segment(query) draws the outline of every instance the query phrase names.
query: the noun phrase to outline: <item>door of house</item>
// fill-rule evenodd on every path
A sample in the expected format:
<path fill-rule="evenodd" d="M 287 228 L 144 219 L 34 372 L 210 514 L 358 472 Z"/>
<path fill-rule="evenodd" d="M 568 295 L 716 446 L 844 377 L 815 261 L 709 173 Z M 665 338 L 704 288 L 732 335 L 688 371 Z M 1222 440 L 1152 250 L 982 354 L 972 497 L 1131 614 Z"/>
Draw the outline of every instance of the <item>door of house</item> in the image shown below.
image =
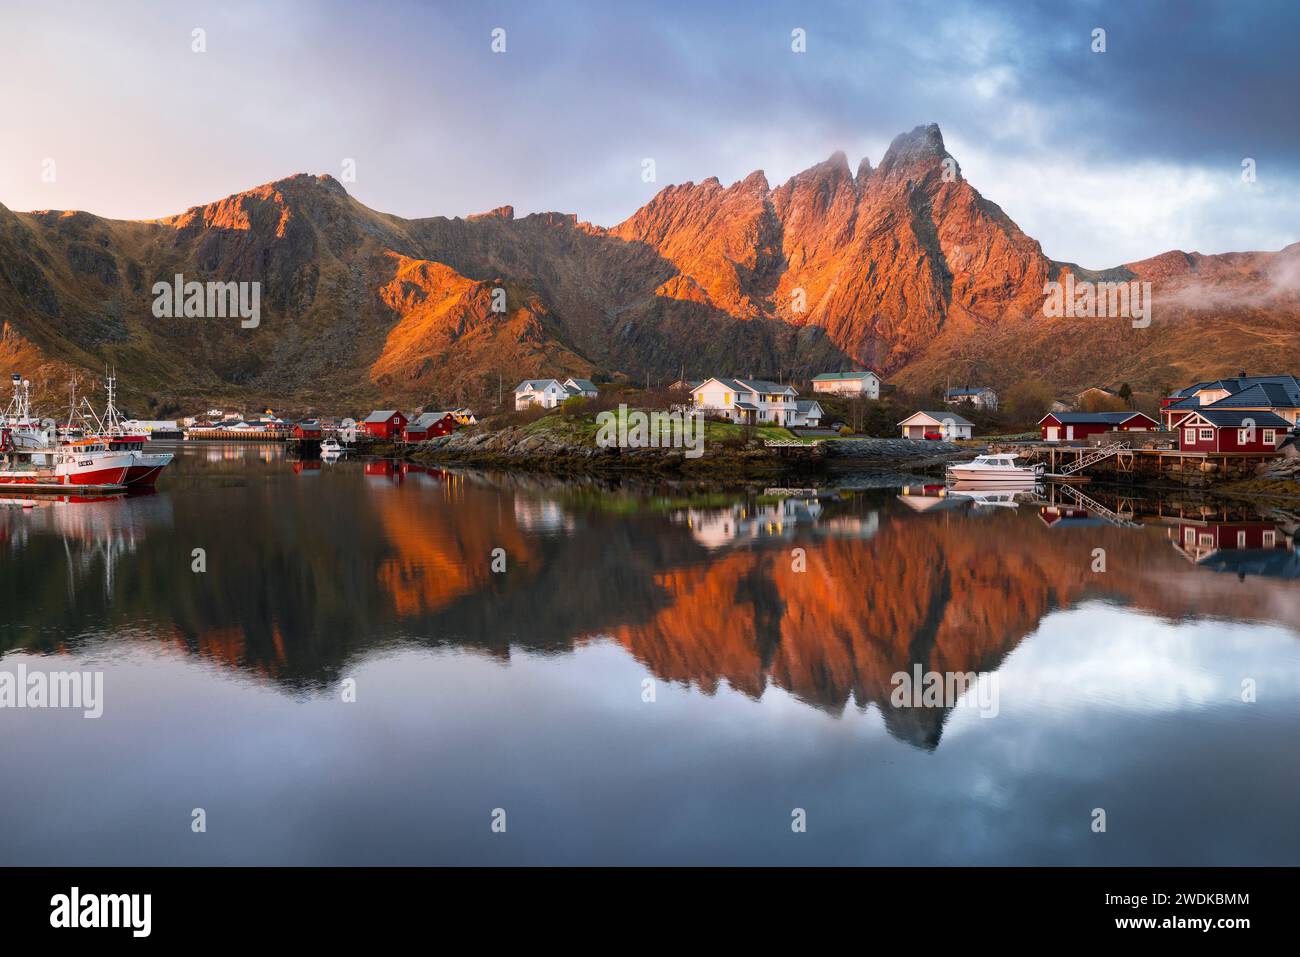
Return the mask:
<path fill-rule="evenodd" d="M 1069 424 L 1066 428 L 1066 440 L 1070 441 L 1074 439 L 1074 426 Z"/>
<path fill-rule="evenodd" d="M 1048 426 L 1046 431 L 1047 433 L 1047 441 L 1052 442 L 1059 441 L 1060 431 L 1059 427 L 1055 426 Z"/>

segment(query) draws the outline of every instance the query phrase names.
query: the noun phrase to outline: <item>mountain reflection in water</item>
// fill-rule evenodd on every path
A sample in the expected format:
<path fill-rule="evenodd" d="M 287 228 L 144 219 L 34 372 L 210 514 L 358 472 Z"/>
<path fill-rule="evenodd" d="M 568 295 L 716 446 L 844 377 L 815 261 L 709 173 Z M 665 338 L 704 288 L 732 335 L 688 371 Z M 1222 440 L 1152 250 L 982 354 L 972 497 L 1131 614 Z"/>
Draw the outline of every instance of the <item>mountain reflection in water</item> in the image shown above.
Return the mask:
<path fill-rule="evenodd" d="M 454 651 L 500 661 L 537 654 L 577 662 L 585 648 L 620 647 L 656 680 L 714 698 L 725 688 L 766 704 L 775 691 L 832 719 L 879 710 L 889 736 L 924 753 L 942 752 L 953 709 L 896 707 L 890 700 L 898 672 L 998 673 L 1012 657 L 1035 668 L 1054 654 L 1090 656 L 1113 639 L 1087 623 L 1137 615 L 1157 622 L 1279 627 L 1296 644 L 1300 611 L 1294 516 L 1184 496 L 1138 499 L 1089 490 L 1090 510 L 1051 489 L 1012 502 L 976 502 L 924 483 L 874 490 L 780 489 L 738 494 L 611 490 L 598 484 L 371 462 L 295 468 L 275 449 L 188 447 L 156 495 L 99 501 L 7 502 L 0 512 L 1 652 L 95 658 L 118 648 L 196 659 L 299 699 L 336 698 L 341 678 L 389 655 Z M 1049 661 L 1046 679 L 1002 685 L 1003 709 L 1068 707 L 1072 660 Z M 1229 704 L 1240 682 L 1234 671 L 1186 687 L 1215 688 Z M 1053 617 L 1077 625 L 1058 646 L 1036 633 Z M 1183 652 L 1150 662 L 1156 681 L 1187 666 Z M 1279 665 L 1295 698 L 1296 653 L 1288 644 Z M 206 550 L 206 573 L 190 570 L 195 548 Z M 505 550 L 505 572 L 492 570 L 497 549 Z"/>

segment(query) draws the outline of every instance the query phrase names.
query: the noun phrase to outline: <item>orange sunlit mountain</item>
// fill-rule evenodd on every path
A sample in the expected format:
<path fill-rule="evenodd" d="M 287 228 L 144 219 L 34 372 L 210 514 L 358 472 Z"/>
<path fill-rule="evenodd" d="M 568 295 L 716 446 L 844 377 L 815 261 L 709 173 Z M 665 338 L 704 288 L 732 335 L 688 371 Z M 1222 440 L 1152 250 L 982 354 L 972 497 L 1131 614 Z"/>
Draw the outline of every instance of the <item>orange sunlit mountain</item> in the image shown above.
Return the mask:
<path fill-rule="evenodd" d="M 517 217 L 508 205 L 472 218 L 405 219 L 368 209 L 331 176 L 295 176 L 154 222 L 113 221 L 84 212 L 0 212 L 0 357 L 60 395 L 70 367 L 98 371 L 108 361 L 131 373 L 126 387 L 164 401 L 240 395 L 451 403 L 496 395 L 501 383 L 541 374 L 801 374 L 856 365 L 876 367 L 902 384 L 927 390 L 951 375 L 1004 387 L 1027 376 L 1043 377 L 1065 392 L 1108 380 L 1150 389 L 1244 369 L 1285 368 L 1299 361 L 1300 243 L 1281 251 L 1206 255 L 1174 251 L 1097 273 L 1052 260 L 965 177 L 934 125 L 898 136 L 877 167 L 864 159 L 854 171 L 842 152 L 773 188 L 760 170 L 728 187 L 713 179 L 667 187 L 620 225 L 605 229 L 556 212 Z M 1082 279 L 1151 281 L 1154 323 L 1140 329 L 1123 320 L 1043 318 L 1044 285 L 1070 271 Z M 153 285 L 180 274 L 188 280 L 261 282 L 263 317 L 256 330 L 220 319 L 155 319 Z M 493 310 L 493 289 L 505 290 L 505 309 Z"/>

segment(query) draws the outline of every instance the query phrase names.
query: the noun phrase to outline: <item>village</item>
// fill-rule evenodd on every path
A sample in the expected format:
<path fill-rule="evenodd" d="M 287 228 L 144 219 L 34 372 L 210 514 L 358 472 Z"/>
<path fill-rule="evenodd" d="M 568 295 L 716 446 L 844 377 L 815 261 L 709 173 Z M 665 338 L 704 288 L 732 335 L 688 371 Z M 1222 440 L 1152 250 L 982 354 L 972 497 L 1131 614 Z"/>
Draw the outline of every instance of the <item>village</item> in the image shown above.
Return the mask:
<path fill-rule="evenodd" d="M 1247 478 L 1278 461 L 1289 462 L 1297 457 L 1300 377 L 1280 374 L 1232 376 L 1193 383 L 1140 404 L 1125 384 L 1115 388 L 1097 386 L 1034 407 L 1035 398 L 1011 394 L 1011 408 L 992 387 L 977 384 L 936 389 L 927 399 L 892 387 L 874 370 L 820 372 L 801 382 L 721 376 L 678 380 L 662 388 L 642 388 L 625 381 L 597 382 L 577 377 L 532 378 L 521 381 L 500 406 L 480 416 L 467 407 L 426 410 L 377 409 L 347 416 L 285 417 L 268 408 L 253 416 L 217 408 L 177 421 L 134 421 L 133 425 L 158 437 L 183 436 L 194 441 L 286 441 L 309 451 L 334 438 L 362 453 L 381 454 L 392 446 L 438 448 L 440 439 L 467 430 L 479 433 L 530 425 L 553 416 L 588 418 L 617 405 L 697 414 L 717 427 L 713 435 L 734 435 L 763 447 L 827 445 L 845 452 L 847 443 L 889 439 L 891 449 L 914 449 L 919 457 L 932 447 L 967 455 L 983 450 L 1019 455 L 1023 461 L 1045 463 L 1045 474 L 1063 481 L 1116 478 L 1162 477 L 1185 483 Z"/>

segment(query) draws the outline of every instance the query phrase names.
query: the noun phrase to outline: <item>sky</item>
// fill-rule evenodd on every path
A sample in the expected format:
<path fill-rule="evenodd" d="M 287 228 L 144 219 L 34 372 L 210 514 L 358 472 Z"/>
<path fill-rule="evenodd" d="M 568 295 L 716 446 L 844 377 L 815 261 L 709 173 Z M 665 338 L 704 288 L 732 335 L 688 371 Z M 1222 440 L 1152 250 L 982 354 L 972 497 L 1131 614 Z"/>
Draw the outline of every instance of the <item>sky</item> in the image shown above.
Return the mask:
<path fill-rule="evenodd" d="M 726 185 L 760 168 L 773 186 L 839 150 L 877 164 L 894 135 L 935 121 L 966 178 L 1058 259 L 1100 269 L 1177 249 L 1206 253 L 1277 249 L 1300 239 L 1300 4 L 1291 0 L 1069 2 L 932 0 L 714 3 L 547 0 L 528 2 L 142 2 L 0 1 L 0 203 L 13 210 L 78 208 L 113 218 L 159 218 L 298 172 L 332 173 L 366 206 L 403 216 L 466 215 L 509 204 L 518 215 L 555 209 L 606 227 L 624 220 L 666 185 L 716 176 Z M 1095 29 L 1104 29 L 1105 52 L 1093 51 Z M 794 30 L 804 31 L 805 52 L 792 50 Z M 497 29 L 504 30 L 504 52 L 492 50 Z"/>

